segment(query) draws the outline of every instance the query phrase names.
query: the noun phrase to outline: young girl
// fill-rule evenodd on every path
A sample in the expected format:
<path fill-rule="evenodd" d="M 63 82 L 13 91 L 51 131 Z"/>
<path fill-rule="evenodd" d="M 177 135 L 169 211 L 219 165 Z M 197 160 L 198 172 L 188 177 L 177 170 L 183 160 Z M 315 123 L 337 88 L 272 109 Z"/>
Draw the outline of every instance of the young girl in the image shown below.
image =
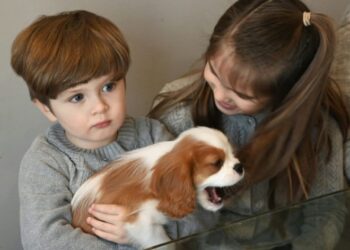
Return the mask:
<path fill-rule="evenodd" d="M 346 139 L 349 126 L 349 114 L 341 92 L 338 86 L 330 77 L 330 69 L 334 55 L 335 39 L 334 29 L 330 20 L 326 15 L 311 12 L 300 0 L 239 0 L 226 11 L 217 23 L 204 56 L 204 65 L 201 73 L 169 83 L 158 97 L 157 104 L 150 113 L 151 117 L 160 119 L 175 136 L 191 126 L 208 126 L 222 130 L 239 149 L 238 154 L 246 169 L 246 183 L 236 195 L 234 203 L 228 205 L 228 209 L 235 214 L 236 219 L 343 189 L 347 187 L 344 175 L 344 159 L 343 144 Z M 304 225 L 300 226 L 298 235 L 291 236 L 293 249 L 332 249 L 341 230 L 345 211 L 342 201 L 336 201 L 332 204 L 325 204 L 323 208 L 305 209 L 302 215 Z M 245 230 L 244 239 L 252 238 L 256 235 L 261 234 L 266 227 Z M 233 216 L 226 217 L 221 220 L 232 220 Z M 244 228 L 236 231 L 244 232 Z"/>
<path fill-rule="evenodd" d="M 32 100 L 39 109 L 53 124 L 46 132 L 36 138 L 24 156 L 20 166 L 19 179 L 20 221 L 22 245 L 24 249 L 60 249 L 133 249 L 133 246 L 122 246 L 82 232 L 79 228 L 73 228 L 71 224 L 71 199 L 78 188 L 88 177 L 111 161 L 117 159 L 122 153 L 160 141 L 173 138 L 159 122 L 146 118 L 133 118 L 126 115 L 125 90 L 125 79 L 130 61 L 128 45 L 119 29 L 107 19 L 87 11 L 72 11 L 38 18 L 18 35 L 13 43 L 11 63 L 15 72 L 25 80 Z M 91 217 L 88 221 L 92 226 L 96 235 L 101 235 L 108 240 L 118 239 L 118 243 L 125 243 L 123 225 L 124 210 L 116 206 L 112 207 L 113 215 L 100 213 L 111 210 L 109 206 L 101 205 L 91 208 Z M 100 223 L 107 220 L 112 223 Z"/>

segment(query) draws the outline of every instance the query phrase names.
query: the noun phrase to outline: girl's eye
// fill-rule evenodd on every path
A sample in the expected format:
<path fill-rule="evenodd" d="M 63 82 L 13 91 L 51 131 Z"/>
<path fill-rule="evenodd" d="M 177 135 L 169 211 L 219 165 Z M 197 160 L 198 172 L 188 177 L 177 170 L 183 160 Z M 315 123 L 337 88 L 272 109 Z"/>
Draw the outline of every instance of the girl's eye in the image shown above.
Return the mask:
<path fill-rule="evenodd" d="M 103 92 L 110 92 L 115 88 L 116 84 L 116 82 L 112 82 L 105 84 L 102 89 Z"/>
<path fill-rule="evenodd" d="M 211 89 L 214 90 L 215 89 L 215 85 L 211 82 L 209 82 L 207 81 L 208 84 Z"/>
<path fill-rule="evenodd" d="M 251 102 L 256 103 L 258 103 L 258 99 L 256 97 L 252 97 L 243 95 L 244 96 L 238 95 L 242 100 Z"/>
<path fill-rule="evenodd" d="M 70 98 L 69 101 L 73 103 L 77 103 L 83 100 L 84 99 L 84 95 L 80 93 L 78 94 L 77 94 Z"/>
<path fill-rule="evenodd" d="M 239 95 L 238 93 L 238 95 L 241 99 L 251 101 L 249 100 L 253 100 L 256 98 L 252 97 L 250 97 L 243 95 Z"/>

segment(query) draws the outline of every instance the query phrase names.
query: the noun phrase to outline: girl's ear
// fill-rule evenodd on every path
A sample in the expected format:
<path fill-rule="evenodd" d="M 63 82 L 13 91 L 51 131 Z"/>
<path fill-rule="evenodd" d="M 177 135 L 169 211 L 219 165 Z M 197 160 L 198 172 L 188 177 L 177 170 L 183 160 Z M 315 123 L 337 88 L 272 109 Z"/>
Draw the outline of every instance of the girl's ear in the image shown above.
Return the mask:
<path fill-rule="evenodd" d="M 48 120 L 52 122 L 56 122 L 57 120 L 56 116 L 53 114 L 49 107 L 38 100 L 39 99 L 34 99 L 33 102 L 34 104 Z"/>

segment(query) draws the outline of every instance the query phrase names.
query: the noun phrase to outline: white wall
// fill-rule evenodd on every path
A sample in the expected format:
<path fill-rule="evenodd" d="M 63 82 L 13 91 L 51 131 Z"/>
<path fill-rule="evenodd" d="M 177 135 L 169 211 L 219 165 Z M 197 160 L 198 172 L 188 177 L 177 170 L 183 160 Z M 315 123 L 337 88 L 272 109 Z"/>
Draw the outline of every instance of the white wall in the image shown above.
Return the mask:
<path fill-rule="evenodd" d="M 65 10 L 84 9 L 95 12 L 110 19 L 118 25 L 123 32 L 130 45 L 132 56 L 132 64 L 127 78 L 128 104 L 129 113 L 133 115 L 143 115 L 148 111 L 151 100 L 165 82 L 172 80 L 184 73 L 198 59 L 205 48 L 214 24 L 226 8 L 234 1 L 226 0 L 91 0 L 1 0 L 0 7 L 0 132 L 0 249 L 9 250 L 21 249 L 19 230 L 17 186 L 17 176 L 20 159 L 35 136 L 46 129 L 49 124 L 30 103 L 26 88 L 23 81 L 15 75 L 9 65 L 11 43 L 18 32 L 40 15 L 57 13 Z M 336 18 L 340 16 L 348 0 L 308 0 L 307 3 L 316 10 L 325 12 Z"/>

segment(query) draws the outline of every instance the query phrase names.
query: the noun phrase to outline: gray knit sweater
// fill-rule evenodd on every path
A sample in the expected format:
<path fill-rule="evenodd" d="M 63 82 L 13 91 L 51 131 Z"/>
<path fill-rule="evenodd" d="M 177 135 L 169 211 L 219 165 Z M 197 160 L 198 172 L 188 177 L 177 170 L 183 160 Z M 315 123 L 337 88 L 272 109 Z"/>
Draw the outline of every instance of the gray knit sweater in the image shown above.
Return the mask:
<path fill-rule="evenodd" d="M 269 222 L 265 220 L 261 221 L 257 220 L 244 227 L 240 226 L 231 231 L 232 234 L 230 240 L 240 242 L 244 241 L 246 246 L 252 247 L 263 242 L 271 244 L 274 241 L 279 241 L 283 238 L 288 243 L 292 244 L 293 249 L 333 249 L 338 240 L 343 228 L 344 219 L 347 211 L 344 201 L 335 199 L 333 203 L 319 204 L 303 209 L 301 214 L 297 216 L 295 214 L 281 223 L 285 224 L 286 235 L 282 237 L 274 235 L 269 228 Z M 319 155 L 319 164 L 317 170 L 316 178 L 310 190 L 309 198 L 312 198 L 337 191 L 347 188 L 347 184 L 344 174 L 344 166 L 349 164 L 349 156 L 346 157 L 346 151 L 344 147 L 342 135 L 339 128 L 332 118 L 329 121 L 333 149 L 329 161 L 325 164 L 324 155 Z M 226 209 L 222 211 L 221 219 L 221 223 L 230 222 L 268 211 L 268 196 L 269 182 L 267 180 L 252 187 L 241 195 L 228 205 Z M 240 115 L 227 116 L 222 114 L 221 118 L 222 130 L 233 144 L 240 147 L 246 143 L 254 132 L 256 127 L 263 118 L 265 114 L 260 114 L 256 116 Z M 193 126 L 193 123 L 189 106 L 179 104 L 177 107 L 160 119 L 175 136 L 187 129 Z M 190 77 L 179 79 L 166 85 L 163 89 L 163 91 L 175 90 L 193 81 L 194 77 Z M 276 190 L 277 196 L 276 202 L 281 206 L 286 205 L 288 194 L 283 190 Z M 215 241 L 217 245 L 219 241 Z"/>
<path fill-rule="evenodd" d="M 38 136 L 25 154 L 21 163 L 19 175 L 20 221 L 22 242 L 24 249 L 42 250 L 95 249 L 131 249 L 130 246 L 115 244 L 84 233 L 79 229 L 74 229 L 71 225 L 71 209 L 70 202 L 73 195 L 82 183 L 96 171 L 100 169 L 107 163 L 117 158 L 124 152 L 149 145 L 160 141 L 172 139 L 170 133 L 157 121 L 145 118 L 135 118 L 128 117 L 119 132 L 115 141 L 108 145 L 94 150 L 89 150 L 78 148 L 69 142 L 62 127 L 58 124 L 51 126 L 45 135 Z"/>

